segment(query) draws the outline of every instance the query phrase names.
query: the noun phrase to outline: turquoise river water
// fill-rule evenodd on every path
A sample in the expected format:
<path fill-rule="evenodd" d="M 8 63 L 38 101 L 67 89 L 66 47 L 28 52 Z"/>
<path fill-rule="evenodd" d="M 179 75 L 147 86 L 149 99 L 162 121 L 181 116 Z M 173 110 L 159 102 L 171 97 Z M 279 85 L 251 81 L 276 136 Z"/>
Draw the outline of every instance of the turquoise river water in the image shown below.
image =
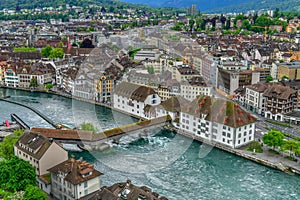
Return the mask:
<path fill-rule="evenodd" d="M 196 141 L 192 141 L 167 130 L 158 128 L 150 131 L 155 135 L 142 138 L 135 141 L 131 138 L 124 138 L 119 145 L 115 145 L 109 150 L 102 152 L 95 151 L 90 153 L 89 152 L 73 153 L 77 158 L 82 157 L 87 161 L 93 163 L 98 170 L 104 173 L 102 177 L 102 185 L 110 185 L 116 182 L 130 180 L 135 184 L 149 186 L 156 192 L 167 197 L 172 200 L 215 200 L 224 199 L 233 200 L 237 199 L 244 200 L 267 199 L 271 200 L 278 199 L 300 199 L 300 177 L 283 173 L 214 148 L 208 152 L 206 156 L 200 156 L 202 144 Z M 31 106 L 46 114 L 55 121 L 73 127 L 77 126 L 83 122 L 92 122 L 96 125 L 98 130 L 102 130 L 134 122 L 135 119 L 106 108 L 76 101 L 55 95 L 11 90 L 5 89 L 0 89 L 0 95 L 10 95 L 11 99 Z M 20 106 L 0 101 L 0 121 L 7 119 L 11 113 L 15 113 L 32 127 L 52 127 L 31 111 Z"/>

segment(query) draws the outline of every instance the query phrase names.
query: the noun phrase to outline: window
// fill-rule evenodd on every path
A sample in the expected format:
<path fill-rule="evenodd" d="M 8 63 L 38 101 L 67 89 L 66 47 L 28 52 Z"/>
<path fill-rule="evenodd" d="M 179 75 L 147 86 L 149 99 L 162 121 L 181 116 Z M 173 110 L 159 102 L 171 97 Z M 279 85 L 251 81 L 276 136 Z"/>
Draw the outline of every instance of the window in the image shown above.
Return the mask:
<path fill-rule="evenodd" d="M 88 194 L 88 190 L 86 190 L 88 189 L 84 190 L 84 194 L 87 195 Z"/>
<path fill-rule="evenodd" d="M 222 132 L 222 135 L 225 136 L 226 136 L 226 132 Z"/>
<path fill-rule="evenodd" d="M 251 135 L 249 138 L 249 141 L 253 140 L 252 139 Z"/>
<path fill-rule="evenodd" d="M 229 137 L 230 139 L 231 135 L 230 133 L 229 133 L 227 133 L 227 137 Z"/>
<path fill-rule="evenodd" d="M 86 182 L 88 181 L 84 182 L 84 187 L 86 188 L 88 186 L 88 182 Z"/>
<path fill-rule="evenodd" d="M 244 133 L 244 136 L 248 135 L 247 134 L 246 130 Z"/>
<path fill-rule="evenodd" d="M 241 138 L 241 133 L 239 133 L 238 136 L 238 138 Z"/>
<path fill-rule="evenodd" d="M 225 142 L 225 138 L 223 138 L 223 142 Z"/>

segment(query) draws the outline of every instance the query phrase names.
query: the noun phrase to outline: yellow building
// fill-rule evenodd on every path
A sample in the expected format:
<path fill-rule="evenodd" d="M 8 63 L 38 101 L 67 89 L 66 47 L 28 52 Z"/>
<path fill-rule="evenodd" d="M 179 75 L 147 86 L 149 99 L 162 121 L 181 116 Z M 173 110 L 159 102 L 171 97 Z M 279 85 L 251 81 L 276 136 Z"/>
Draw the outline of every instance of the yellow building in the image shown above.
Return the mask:
<path fill-rule="evenodd" d="M 114 79 L 110 76 L 103 75 L 97 80 L 96 81 L 96 86 L 97 84 L 96 90 L 97 94 L 96 99 L 96 101 L 104 103 L 108 103 L 112 101 L 111 100 L 114 84 Z"/>
<path fill-rule="evenodd" d="M 158 89 L 157 87 L 157 92 L 159 96 L 160 96 L 162 101 L 164 101 L 170 98 L 170 90 L 168 86 L 164 85 L 159 85 Z"/>
<path fill-rule="evenodd" d="M 286 77 L 290 79 L 291 80 L 300 80 L 300 61 L 291 61 L 293 62 L 285 63 L 280 63 L 278 66 L 278 79 L 280 80 L 284 77 Z"/>

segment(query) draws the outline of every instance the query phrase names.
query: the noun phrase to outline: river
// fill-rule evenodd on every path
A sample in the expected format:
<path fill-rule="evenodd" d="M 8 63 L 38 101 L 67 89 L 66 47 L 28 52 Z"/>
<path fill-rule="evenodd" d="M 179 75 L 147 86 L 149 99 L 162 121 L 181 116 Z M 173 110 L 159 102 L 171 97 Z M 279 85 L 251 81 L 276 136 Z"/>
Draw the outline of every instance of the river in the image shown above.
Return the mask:
<path fill-rule="evenodd" d="M 172 200 L 200 200 L 239 199 L 243 200 L 268 199 L 300 199 L 300 176 L 289 175 L 255 163 L 215 148 L 209 149 L 203 157 L 203 147 L 201 143 L 185 138 L 167 130 L 156 129 L 150 131 L 157 135 L 143 138 L 133 142 L 128 138 L 123 139 L 120 144 L 104 152 L 95 152 L 71 153 L 77 158 L 82 157 L 87 161 L 93 163 L 98 170 L 104 173 L 101 178 L 101 185 L 110 185 L 116 182 L 130 180 L 137 185 L 147 185 L 160 194 L 165 196 Z M 137 121 L 123 114 L 98 106 L 76 101 L 55 95 L 12 90 L 0 89 L 0 94 L 10 95 L 12 100 L 20 102 L 35 107 L 55 121 L 73 127 L 78 126 L 83 122 L 92 122 L 96 125 L 98 130 L 102 130 Z M 45 121 L 29 110 L 23 107 L 0 101 L 0 121 L 7 119 L 11 113 L 15 113 L 32 127 L 51 127 Z"/>

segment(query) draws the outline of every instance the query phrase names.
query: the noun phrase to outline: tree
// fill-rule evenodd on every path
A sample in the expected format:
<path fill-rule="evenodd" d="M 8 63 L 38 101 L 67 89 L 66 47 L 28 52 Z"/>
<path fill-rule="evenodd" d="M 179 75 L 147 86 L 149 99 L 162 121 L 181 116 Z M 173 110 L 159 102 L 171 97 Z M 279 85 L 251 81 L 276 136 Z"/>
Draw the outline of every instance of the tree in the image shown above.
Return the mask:
<path fill-rule="evenodd" d="M 47 46 L 41 49 L 41 54 L 45 57 L 49 57 L 51 50 L 52 52 L 52 47 L 48 45 Z"/>
<path fill-rule="evenodd" d="M 48 197 L 46 193 L 44 192 L 38 187 L 34 185 L 27 185 L 25 191 L 24 196 L 24 200 L 44 200 L 48 199 Z"/>
<path fill-rule="evenodd" d="M 264 135 L 263 138 L 262 137 L 264 143 L 268 146 L 275 148 L 275 147 L 279 147 L 283 144 L 284 140 L 283 141 L 284 137 L 284 133 L 283 135 L 280 131 L 276 130 L 272 129 L 274 130 L 269 131 L 269 133 Z"/>
<path fill-rule="evenodd" d="M 95 132 L 96 134 L 97 130 L 92 123 L 85 122 L 81 124 L 81 130 L 83 130 L 92 131 L 94 134 Z"/>
<path fill-rule="evenodd" d="M 30 84 L 29 87 L 34 87 L 34 88 L 38 87 L 38 83 L 37 78 L 33 78 L 30 80 Z"/>
<path fill-rule="evenodd" d="M 229 30 L 230 28 L 231 19 L 230 18 L 226 20 L 225 27 L 226 30 Z"/>
<path fill-rule="evenodd" d="M 242 21 L 242 28 L 245 29 L 249 30 L 249 29 L 251 26 L 250 22 L 246 19 Z"/>
<path fill-rule="evenodd" d="M 87 38 L 85 39 L 83 39 L 85 40 L 81 43 L 80 48 L 92 48 L 96 47 L 93 45 L 91 40 Z"/>
<path fill-rule="evenodd" d="M 281 150 L 288 150 L 290 153 L 290 157 L 292 153 L 296 153 L 298 150 L 300 146 L 300 143 L 293 140 L 286 140 L 288 141 L 284 141 L 283 145 L 281 146 Z"/>
<path fill-rule="evenodd" d="M 276 8 L 274 12 L 273 18 L 274 17 L 275 18 L 279 17 L 279 8 Z"/>
<path fill-rule="evenodd" d="M 36 177 L 35 170 L 28 161 L 23 160 L 15 156 L 14 156 L 9 160 L 5 160 L 0 162 L 0 188 L 2 188 L 11 192 L 19 191 L 21 190 L 25 190 L 26 186 L 29 185 L 35 185 L 36 183 Z"/>
<path fill-rule="evenodd" d="M 64 52 L 62 48 L 56 48 L 52 49 L 50 53 L 49 58 L 63 58 L 64 54 Z"/>
<path fill-rule="evenodd" d="M 13 157 L 14 155 L 14 146 L 17 141 L 23 133 L 25 131 L 21 130 L 15 130 L 13 135 L 8 136 L 4 138 L 3 142 L 0 143 L 0 157 L 4 158 L 5 159 L 9 159 Z"/>
<path fill-rule="evenodd" d="M 271 75 L 267 75 L 266 77 L 266 81 L 267 83 L 273 81 L 273 77 Z"/>
<path fill-rule="evenodd" d="M 154 67 L 150 65 L 151 66 L 147 66 L 148 73 L 150 74 L 154 74 L 155 73 L 154 68 Z"/>
<path fill-rule="evenodd" d="M 51 83 L 47 83 L 45 86 L 45 90 L 46 88 L 48 90 L 53 88 L 53 85 Z"/>

